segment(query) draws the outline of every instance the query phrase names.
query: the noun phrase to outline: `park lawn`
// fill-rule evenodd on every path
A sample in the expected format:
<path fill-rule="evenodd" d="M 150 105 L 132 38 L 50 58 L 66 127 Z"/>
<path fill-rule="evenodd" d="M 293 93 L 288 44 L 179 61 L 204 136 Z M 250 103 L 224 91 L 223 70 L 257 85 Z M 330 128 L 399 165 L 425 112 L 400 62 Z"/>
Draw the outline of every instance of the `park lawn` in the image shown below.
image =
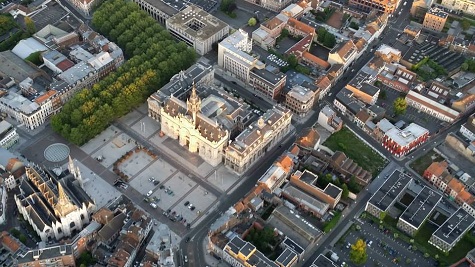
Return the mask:
<path fill-rule="evenodd" d="M 468 252 L 475 247 L 475 237 L 469 233 L 463 237 L 449 253 L 447 256 L 443 255 L 438 255 L 441 256 L 439 259 L 441 266 L 449 266 L 454 263 L 465 257 Z"/>
<path fill-rule="evenodd" d="M 437 153 L 433 151 L 430 152 L 422 156 L 411 163 L 410 166 L 412 169 L 422 176 L 425 170 L 434 162 L 440 161 L 444 159 Z"/>
<path fill-rule="evenodd" d="M 385 159 L 375 152 L 372 148 L 367 145 L 348 129 L 344 126 L 341 130 L 331 135 L 323 144 L 329 148 L 334 151 L 339 151 L 343 152 L 360 166 L 364 169 L 370 172 L 375 176 L 379 173 L 386 163 Z"/>

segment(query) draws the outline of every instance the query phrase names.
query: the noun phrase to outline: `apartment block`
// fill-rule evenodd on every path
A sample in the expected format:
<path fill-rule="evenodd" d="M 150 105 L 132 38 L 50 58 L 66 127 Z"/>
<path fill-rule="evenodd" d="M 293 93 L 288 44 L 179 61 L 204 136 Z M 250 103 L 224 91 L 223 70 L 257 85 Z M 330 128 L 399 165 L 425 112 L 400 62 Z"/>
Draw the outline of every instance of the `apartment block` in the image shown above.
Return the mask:
<path fill-rule="evenodd" d="M 34 267 L 51 266 L 55 266 L 76 267 L 75 258 L 73 254 L 73 249 L 71 245 L 61 245 L 35 250 L 31 250 L 27 253 L 16 258 L 18 267 Z"/>
<path fill-rule="evenodd" d="M 338 187 L 331 183 L 328 184 L 323 190 L 317 187 L 316 184 L 318 179 L 317 175 L 307 170 L 302 171 L 297 171 L 291 175 L 290 179 L 290 183 L 305 192 L 321 200 L 330 205 L 330 208 L 334 209 L 341 199 L 342 189 Z"/>
<path fill-rule="evenodd" d="M 378 98 L 380 91 L 380 89 L 370 84 L 366 83 L 363 83 L 359 84 L 347 84 L 345 88 L 354 93 L 352 95 L 365 103 L 370 105 L 374 105 L 376 102 Z"/>
<path fill-rule="evenodd" d="M 249 54 L 252 50 L 252 40 L 246 32 L 240 29 L 226 38 L 218 44 L 218 64 L 223 70 L 227 72 L 237 79 L 247 84 L 250 82 L 250 71 L 254 68 L 261 69 L 265 69 L 265 64 L 255 57 Z"/>
<path fill-rule="evenodd" d="M 9 122 L 8 122 L 4 120 L 0 122 L 0 147 L 7 149 L 11 148 L 12 146 L 18 142 L 19 138 L 19 136 L 17 132 L 16 133 L 16 128 L 12 126 Z"/>
<path fill-rule="evenodd" d="M 470 141 L 474 141 L 475 139 L 475 114 L 472 114 L 467 120 L 467 122 L 462 125 L 460 129 L 460 133 L 466 138 Z"/>
<path fill-rule="evenodd" d="M 405 99 L 408 105 L 413 107 L 436 118 L 440 120 L 445 121 L 450 123 L 456 120 L 460 116 L 460 112 L 457 111 L 439 102 L 434 99 L 429 95 L 425 95 L 413 90 L 408 92 Z"/>
<path fill-rule="evenodd" d="M 229 33 L 229 25 L 205 11 L 199 7 L 194 5 L 190 5 L 172 17 L 166 20 L 166 27 L 174 37 L 175 37 L 179 40 L 183 41 L 188 45 L 194 48 L 199 55 L 203 55 L 212 50 L 212 46 L 226 37 Z"/>
<path fill-rule="evenodd" d="M 279 12 L 289 5 L 291 2 L 291 0 L 281 0 L 283 1 L 275 0 L 264 0 L 260 1 L 256 0 L 245 0 L 256 5 L 260 6 L 264 8 L 275 12 Z"/>
<path fill-rule="evenodd" d="M 340 130 L 343 126 L 343 122 L 341 118 L 339 117 L 335 111 L 331 109 L 329 105 L 326 105 L 320 112 L 318 118 L 318 124 L 320 125 L 330 132 L 333 133 Z"/>
<path fill-rule="evenodd" d="M 281 141 L 290 131 L 292 114 L 291 111 L 281 106 L 277 106 L 262 115 L 258 120 L 243 131 L 225 148 L 225 165 L 227 166 L 237 173 L 242 174 L 254 163 L 260 158 L 272 147 Z"/>
<path fill-rule="evenodd" d="M 393 13 L 396 9 L 398 5 L 399 1 L 397 0 L 384 0 L 380 1 L 372 0 L 350 0 L 349 5 L 368 13 L 372 11 L 373 10 L 377 10 L 386 13 Z"/>
<path fill-rule="evenodd" d="M 442 0 L 440 4 L 445 7 L 452 10 L 456 11 L 460 11 L 468 14 L 475 15 L 475 1 L 471 0 Z"/>
<path fill-rule="evenodd" d="M 285 95 L 285 106 L 289 109 L 296 115 L 301 116 L 305 116 L 312 108 L 314 104 L 315 96 L 314 92 L 309 89 L 303 87 L 298 85 L 292 87 L 290 91 Z"/>
<path fill-rule="evenodd" d="M 356 56 L 358 51 L 357 48 L 352 40 L 348 40 L 337 45 L 330 51 L 328 58 L 328 62 L 332 65 L 336 64 L 340 64 L 344 66 L 343 67 L 345 70 L 347 66 L 352 63 Z"/>
<path fill-rule="evenodd" d="M 424 18 L 423 25 L 424 29 L 425 28 L 433 31 L 440 32 L 442 31 L 444 27 L 448 17 L 448 13 L 447 13 L 441 9 L 436 7 L 429 9 Z"/>
<path fill-rule="evenodd" d="M 461 208 L 460 208 L 450 216 L 432 235 L 429 240 L 429 243 L 433 245 L 442 251 L 446 253 L 450 251 L 460 240 L 475 224 L 475 218 L 471 215 Z"/>
<path fill-rule="evenodd" d="M 413 180 L 407 175 L 397 170 L 391 174 L 381 186 L 373 195 L 367 203 L 365 209 L 365 211 L 378 218 L 380 217 L 381 213 L 386 212 L 402 197 L 405 190 Z"/>
<path fill-rule="evenodd" d="M 442 198 L 442 195 L 426 186 L 424 186 L 411 203 L 401 215 L 398 220 L 397 227 L 409 235 L 414 236 L 419 229 L 435 208 Z"/>
<path fill-rule="evenodd" d="M 398 157 L 401 157 L 406 155 L 419 146 L 427 141 L 429 137 L 429 131 L 421 126 L 414 123 L 409 124 L 408 126 L 403 129 L 398 128 L 385 119 L 384 119 L 377 123 L 377 128 L 383 133 L 382 144 L 385 149 L 386 149 L 392 154 Z"/>
<path fill-rule="evenodd" d="M 250 70 L 249 75 L 249 85 L 251 85 L 254 90 L 265 96 L 270 99 L 277 100 L 281 95 L 281 93 L 286 83 L 286 75 L 277 68 L 272 66 L 273 65 L 269 65 L 262 69 L 254 68 Z"/>

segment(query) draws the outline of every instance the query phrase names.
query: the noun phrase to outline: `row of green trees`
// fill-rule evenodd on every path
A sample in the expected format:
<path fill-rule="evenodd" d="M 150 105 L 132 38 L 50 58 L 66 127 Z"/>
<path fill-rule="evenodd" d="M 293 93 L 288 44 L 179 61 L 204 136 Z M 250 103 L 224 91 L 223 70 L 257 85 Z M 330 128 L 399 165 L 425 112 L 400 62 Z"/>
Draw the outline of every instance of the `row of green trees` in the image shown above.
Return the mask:
<path fill-rule="evenodd" d="M 328 32 L 325 28 L 321 27 L 320 27 L 317 32 L 317 41 L 320 43 L 324 46 L 331 49 L 332 48 L 335 46 L 336 42 L 336 38 L 332 33 Z"/>
<path fill-rule="evenodd" d="M 172 76 L 181 70 L 186 69 L 194 63 L 196 58 L 196 53 L 182 42 L 177 43 L 167 31 L 138 7 L 135 3 L 122 0 L 111 0 L 102 4 L 94 14 L 92 22 L 93 27 L 123 48 L 126 56 L 131 58 L 117 70 L 95 85 L 90 89 L 83 90 L 75 95 L 69 102 L 65 104 L 61 112 L 53 116 L 51 123 L 53 129 L 74 144 L 81 145 L 102 132 L 113 120 L 126 114 L 145 101 L 148 96 L 168 82 Z"/>

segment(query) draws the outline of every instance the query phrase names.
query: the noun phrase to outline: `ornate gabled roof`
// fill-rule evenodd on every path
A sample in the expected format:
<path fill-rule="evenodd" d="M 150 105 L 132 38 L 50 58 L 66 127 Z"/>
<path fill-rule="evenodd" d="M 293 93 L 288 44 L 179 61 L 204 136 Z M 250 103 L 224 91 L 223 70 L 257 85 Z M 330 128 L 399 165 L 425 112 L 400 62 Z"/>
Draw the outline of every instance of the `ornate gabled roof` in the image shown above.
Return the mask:
<path fill-rule="evenodd" d="M 57 185 L 58 187 L 58 199 L 54 207 L 55 211 L 58 215 L 59 217 L 63 217 L 77 209 L 77 207 L 71 203 L 71 202 L 65 192 L 60 182 L 59 181 Z"/>

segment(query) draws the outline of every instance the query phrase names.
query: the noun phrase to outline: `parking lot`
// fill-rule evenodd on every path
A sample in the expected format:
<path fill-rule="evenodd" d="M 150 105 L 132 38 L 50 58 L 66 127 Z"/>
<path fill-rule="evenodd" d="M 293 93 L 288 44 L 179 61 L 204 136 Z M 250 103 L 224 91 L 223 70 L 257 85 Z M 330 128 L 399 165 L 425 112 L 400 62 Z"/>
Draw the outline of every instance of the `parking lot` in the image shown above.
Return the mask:
<path fill-rule="evenodd" d="M 405 113 L 396 117 L 395 120 L 403 120 L 407 125 L 413 122 L 420 125 L 428 130 L 432 134 L 441 128 L 442 121 L 438 120 L 433 117 L 410 106 L 408 106 Z M 384 85 L 380 85 L 379 87 L 386 92 L 386 99 L 378 99 L 377 104 L 385 109 L 386 109 L 386 116 L 389 117 L 394 114 L 393 103 L 397 98 L 401 96 L 401 92 Z"/>
<path fill-rule="evenodd" d="M 159 158 L 150 165 L 149 165 L 138 174 L 133 177 L 129 182 L 132 187 L 142 194 L 145 195 L 148 191 L 153 190 L 161 184 L 165 183 L 169 179 L 176 173 L 178 173 L 178 171 L 166 162 Z M 153 177 L 160 184 L 155 185 L 147 179 Z"/>
<path fill-rule="evenodd" d="M 49 24 L 54 24 L 64 17 L 68 15 L 69 12 L 63 9 L 60 5 L 55 2 L 50 2 L 45 9 L 31 17 L 34 22 L 37 29 L 39 30 L 43 28 Z"/>
<path fill-rule="evenodd" d="M 380 229 L 378 225 L 370 223 L 370 219 L 358 219 L 355 223 L 355 227 L 350 228 L 348 234 L 342 239 L 343 243 L 337 243 L 332 250 L 334 252 L 339 256 L 341 262 L 344 262 L 350 266 L 357 266 L 352 264 L 349 258 L 350 248 L 349 244 L 354 244 L 358 238 L 366 241 L 367 245 L 366 251 L 368 255 L 368 259 L 365 266 L 416 266 L 420 267 L 429 266 L 436 266 L 434 261 L 431 259 L 425 258 L 421 252 L 413 250 L 412 245 L 394 237 L 393 233 L 386 229 Z M 361 230 L 356 230 L 354 229 L 359 226 Z"/>

